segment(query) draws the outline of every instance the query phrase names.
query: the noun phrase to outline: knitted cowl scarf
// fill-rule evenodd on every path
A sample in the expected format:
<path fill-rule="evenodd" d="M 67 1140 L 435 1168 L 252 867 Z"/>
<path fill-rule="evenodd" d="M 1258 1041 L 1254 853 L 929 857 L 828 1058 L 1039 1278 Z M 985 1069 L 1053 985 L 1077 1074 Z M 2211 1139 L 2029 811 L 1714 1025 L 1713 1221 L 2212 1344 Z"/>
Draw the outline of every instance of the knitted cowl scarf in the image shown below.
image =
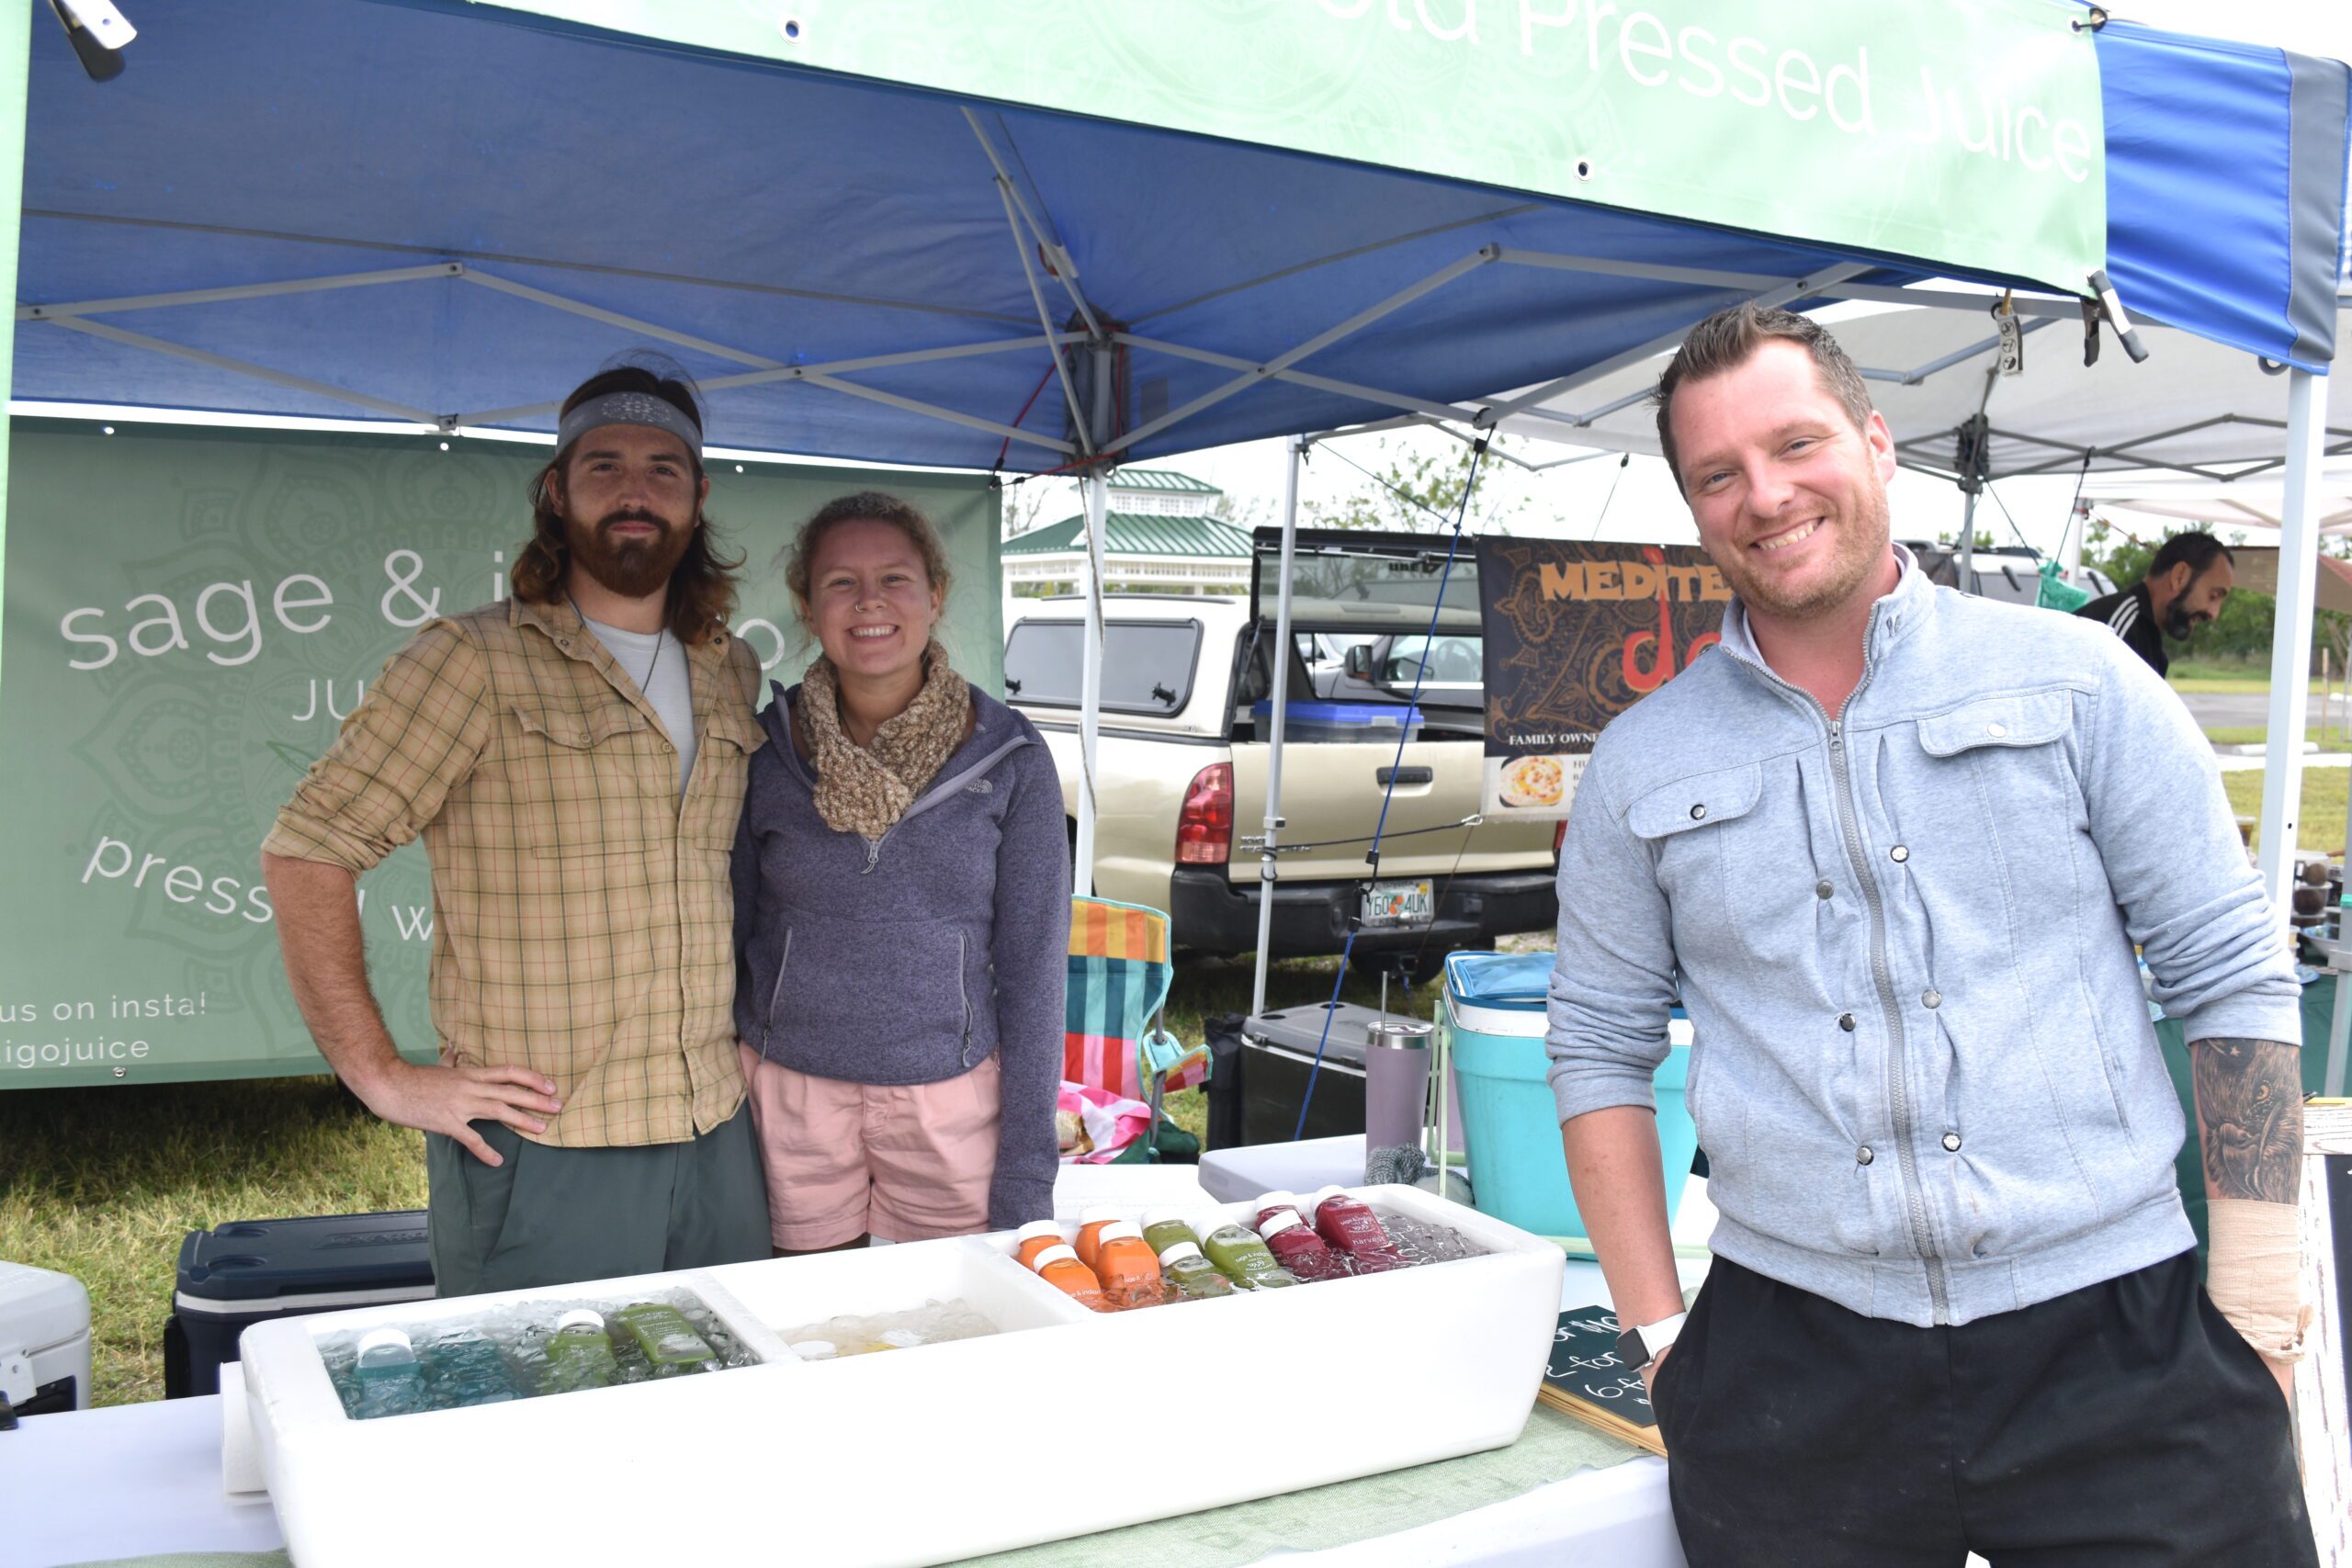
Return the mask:
<path fill-rule="evenodd" d="M 796 718 L 815 770 L 814 803 L 820 816 L 833 829 L 876 840 L 897 823 L 967 735 L 973 720 L 968 684 L 950 665 L 945 650 L 934 637 L 924 650 L 925 681 L 908 708 L 880 726 L 869 748 L 854 744 L 841 724 L 836 671 L 821 654 L 806 671 Z"/>

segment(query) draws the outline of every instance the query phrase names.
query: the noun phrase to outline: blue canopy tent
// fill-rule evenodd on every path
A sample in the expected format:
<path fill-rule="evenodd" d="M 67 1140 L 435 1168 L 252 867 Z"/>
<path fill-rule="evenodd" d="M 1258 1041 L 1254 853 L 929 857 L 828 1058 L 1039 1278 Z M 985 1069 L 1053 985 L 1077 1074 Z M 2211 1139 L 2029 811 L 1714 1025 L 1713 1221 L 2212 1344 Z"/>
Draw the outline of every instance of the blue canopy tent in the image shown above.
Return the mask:
<path fill-rule="evenodd" d="M 2007 288 L 2029 315 L 2078 319 L 2091 281 L 1988 269 L 1965 243 L 1912 251 L 1785 240 L 1729 219 L 1715 222 L 1112 118 L 795 63 L 788 48 L 718 50 L 658 32 L 665 6 L 441 0 L 217 0 L 202 6 L 122 3 L 138 28 L 116 81 L 91 82 L 42 6 L 9 7 L 31 31 L 12 393 L 17 399 L 283 415 L 379 417 L 406 428 L 549 430 L 552 393 L 616 350 L 659 342 L 702 380 L 715 444 L 818 456 L 1021 471 L 1084 468 L 1099 521 L 1105 464 L 1416 413 L 1483 425 L 1646 355 L 1724 303 L 1892 298 L 1978 310 Z M 2104 118 L 2105 274 L 2130 310 L 2292 368 L 2300 443 L 2290 469 L 2308 473 L 2341 276 L 2348 94 L 2344 67 L 2112 23 L 2096 31 L 2097 95 Z M 2280 590 L 2309 601 L 2308 536 L 2290 538 Z M 1081 795 L 1080 867 L 1091 861 L 1091 776 Z M 1275 762 L 1264 874 L 1271 881 L 1281 773 Z M 882 29 L 913 0 L 854 13 Z M 1955 224 L 1996 233 L 2007 213 Z M 1496 147 L 1541 131 L 1495 128 Z"/>

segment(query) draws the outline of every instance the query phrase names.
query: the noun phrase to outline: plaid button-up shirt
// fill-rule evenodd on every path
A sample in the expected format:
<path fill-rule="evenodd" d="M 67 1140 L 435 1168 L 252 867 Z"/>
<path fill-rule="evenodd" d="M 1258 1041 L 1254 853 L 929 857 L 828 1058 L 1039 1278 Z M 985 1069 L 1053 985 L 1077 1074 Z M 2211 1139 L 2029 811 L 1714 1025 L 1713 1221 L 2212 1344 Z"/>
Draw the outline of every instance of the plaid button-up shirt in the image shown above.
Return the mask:
<path fill-rule="evenodd" d="M 463 1066 L 521 1066 L 552 1077 L 564 1109 L 534 1141 L 567 1148 L 678 1142 L 725 1123 L 744 1098 L 731 1016 L 735 976 L 729 864 L 751 754 L 765 740 L 752 710 L 760 672 L 750 648 L 723 631 L 687 651 L 699 750 L 682 802 L 675 750 L 654 711 L 571 606 L 510 601 L 428 624 L 392 660 L 281 812 L 264 851 L 364 871 L 421 833 L 432 868 L 435 916 L 430 963 L 431 1011 L 445 1062 Z"/>

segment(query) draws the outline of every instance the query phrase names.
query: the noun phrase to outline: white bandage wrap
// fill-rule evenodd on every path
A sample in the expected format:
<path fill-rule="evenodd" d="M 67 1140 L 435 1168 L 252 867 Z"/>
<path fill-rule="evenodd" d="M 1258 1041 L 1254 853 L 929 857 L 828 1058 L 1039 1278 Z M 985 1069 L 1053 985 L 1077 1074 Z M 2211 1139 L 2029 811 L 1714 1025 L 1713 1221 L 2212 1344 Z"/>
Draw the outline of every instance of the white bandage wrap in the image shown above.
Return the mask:
<path fill-rule="evenodd" d="M 2215 1305 L 2248 1343 L 2270 1361 L 2290 1362 L 2302 1356 L 2304 1330 L 2312 1312 L 2301 1303 L 2299 1218 L 2295 1204 L 2215 1198 L 2208 1202 L 2210 1247 L 2206 1288 Z"/>

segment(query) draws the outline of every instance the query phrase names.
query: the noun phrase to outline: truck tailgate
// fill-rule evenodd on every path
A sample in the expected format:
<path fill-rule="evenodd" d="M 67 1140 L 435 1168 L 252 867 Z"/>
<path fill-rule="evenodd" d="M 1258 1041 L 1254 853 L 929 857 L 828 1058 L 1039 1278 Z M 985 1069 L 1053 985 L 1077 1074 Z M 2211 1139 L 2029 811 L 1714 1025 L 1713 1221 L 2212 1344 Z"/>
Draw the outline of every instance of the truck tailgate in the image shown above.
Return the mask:
<path fill-rule="evenodd" d="M 1295 882 L 1360 879 L 1369 873 L 1364 857 L 1382 809 L 1385 773 L 1393 764 L 1402 770 L 1388 807 L 1380 869 L 1383 880 L 1550 867 L 1555 825 L 1546 821 L 1489 822 L 1470 829 L 1448 827 L 1478 811 L 1484 749 L 1474 739 L 1408 742 L 1399 761 L 1394 743 L 1301 742 L 1284 745 L 1281 843 L 1329 845 L 1281 855 L 1281 874 Z M 1238 881 L 1255 882 L 1265 807 L 1269 748 L 1261 743 L 1237 742 L 1232 748 L 1236 832 L 1229 874 Z"/>

